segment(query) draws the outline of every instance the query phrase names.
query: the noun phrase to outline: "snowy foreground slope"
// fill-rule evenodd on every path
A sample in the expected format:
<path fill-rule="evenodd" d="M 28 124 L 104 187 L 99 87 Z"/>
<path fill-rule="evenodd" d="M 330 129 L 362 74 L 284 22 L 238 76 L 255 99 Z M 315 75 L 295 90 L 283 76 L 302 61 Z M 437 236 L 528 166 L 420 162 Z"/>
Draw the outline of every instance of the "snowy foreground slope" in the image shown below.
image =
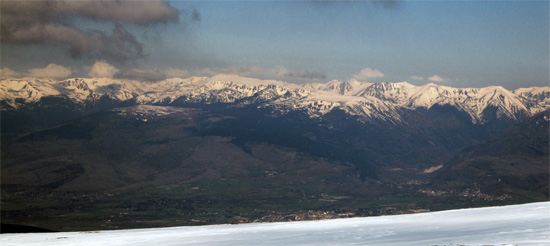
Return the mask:
<path fill-rule="evenodd" d="M 238 225 L 217 225 L 186 227 L 89 232 L 77 232 L 26 234 L 0 234 L 0 244 L 4 246 L 13 245 L 286 245 L 445 245 L 550 245 L 550 202 L 541 202 L 522 205 L 456 210 L 417 214 L 318 221 L 271 223 L 242 224 Z"/>

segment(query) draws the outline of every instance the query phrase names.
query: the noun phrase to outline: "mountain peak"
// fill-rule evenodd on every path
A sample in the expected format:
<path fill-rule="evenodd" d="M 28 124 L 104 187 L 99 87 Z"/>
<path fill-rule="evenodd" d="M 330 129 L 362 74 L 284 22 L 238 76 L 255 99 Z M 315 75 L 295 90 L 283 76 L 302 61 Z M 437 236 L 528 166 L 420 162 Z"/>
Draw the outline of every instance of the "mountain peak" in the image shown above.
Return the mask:
<path fill-rule="evenodd" d="M 497 117 L 506 117 L 517 121 L 520 117 L 532 115 L 550 107 L 550 87 L 523 88 L 511 92 L 500 86 L 494 86 L 482 88 L 456 88 L 430 83 L 419 87 L 406 82 L 393 83 L 385 82 L 371 84 L 353 80 L 347 81 L 333 80 L 325 84 L 316 83 L 303 85 L 293 84 L 275 80 L 266 80 L 244 77 L 233 74 L 222 74 L 211 77 L 192 77 L 184 79 L 174 78 L 153 83 L 105 78 L 76 78 L 59 81 L 33 78 L 17 79 L 2 79 L 0 86 L 0 95 L 3 102 L 15 108 L 27 103 L 38 102 L 42 97 L 64 96 L 76 102 L 81 102 L 97 100 L 105 95 L 119 101 L 135 100 L 139 104 L 171 103 L 180 98 L 181 102 L 210 103 L 257 103 L 259 107 L 268 107 L 286 112 L 306 107 L 312 107 L 307 110 L 312 115 L 322 115 L 335 108 L 339 108 L 351 113 L 369 118 L 376 117 L 398 116 L 392 110 L 401 107 L 412 109 L 421 108 L 429 109 L 434 105 L 449 105 L 469 114 L 473 123 L 484 122 L 485 112 L 488 107 L 494 107 Z M 331 106 L 314 106 L 327 104 Z M 360 111 L 358 105 L 363 105 Z"/>

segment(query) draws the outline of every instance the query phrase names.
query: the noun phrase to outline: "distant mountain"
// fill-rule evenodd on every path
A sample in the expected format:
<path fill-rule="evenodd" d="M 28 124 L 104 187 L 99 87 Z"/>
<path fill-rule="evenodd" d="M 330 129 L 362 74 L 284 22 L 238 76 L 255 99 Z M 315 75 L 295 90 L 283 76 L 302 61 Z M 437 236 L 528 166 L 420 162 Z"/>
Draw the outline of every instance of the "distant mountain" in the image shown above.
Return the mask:
<path fill-rule="evenodd" d="M 534 87 L 530 88 L 522 88 L 514 90 L 513 93 L 519 97 L 520 101 L 522 101 L 525 106 L 529 109 L 532 115 L 545 110 L 550 107 L 550 91 L 549 87 Z"/>
<path fill-rule="evenodd" d="M 438 186 L 453 189 L 462 189 L 467 188 L 488 194 L 510 195 L 527 200 L 534 199 L 549 199 L 549 170 L 550 164 L 549 139 L 550 111 L 546 110 L 502 132 L 492 140 L 484 144 L 473 146 L 462 151 L 449 161 L 439 170 L 435 172 L 436 176 L 434 181 Z"/>
<path fill-rule="evenodd" d="M 260 107 L 273 109 L 274 114 L 282 114 L 292 111 L 307 111 L 311 117 L 317 117 L 325 114 L 336 108 L 361 117 L 365 120 L 382 119 L 393 121 L 402 120 L 396 109 L 404 107 L 411 109 L 423 108 L 428 110 L 435 105 L 449 105 L 469 115 L 473 123 L 484 123 L 493 118 L 505 118 L 518 121 L 550 107 L 549 87 L 518 89 L 512 92 L 501 87 L 469 88 L 463 89 L 433 84 L 417 86 L 406 83 L 362 83 L 355 81 L 331 81 L 326 84 L 297 85 L 278 81 L 246 78 L 233 75 L 220 75 L 211 77 L 195 77 L 184 79 L 170 79 L 153 83 L 111 79 L 71 79 L 62 81 L 46 80 L 33 78 L 19 79 L 3 79 L 0 85 L 0 95 L 4 105 L 3 110 L 11 108 L 16 109 L 32 103 L 36 103 L 47 97 L 56 97 L 65 98 L 79 104 L 94 102 L 104 98 L 120 102 L 131 102 L 137 104 L 157 104 L 168 105 L 175 102 L 184 103 L 234 103 L 238 105 L 256 104 Z"/>
<path fill-rule="evenodd" d="M 314 90 L 318 90 L 330 92 L 342 95 L 349 95 L 353 96 L 358 94 L 362 90 L 373 84 L 366 82 L 361 82 L 354 80 L 341 82 L 343 81 L 333 80 L 325 84 L 318 83 L 306 84 L 305 87 Z"/>
<path fill-rule="evenodd" d="M 532 114 L 516 95 L 509 91 L 501 87 L 469 88 L 464 89 L 438 85 L 434 84 L 427 84 L 423 86 L 415 86 L 404 82 L 402 83 L 383 83 L 375 84 L 365 89 L 360 95 L 368 95 L 391 101 L 399 105 L 414 108 L 430 108 L 435 105 L 450 105 L 470 115 L 472 122 L 477 123 L 482 123 L 488 121 L 488 116 L 490 109 L 494 109 L 497 118 L 508 118 L 516 120 L 520 120 Z M 525 98 L 535 98 L 529 95 Z M 550 88 L 545 89 L 550 91 Z"/>

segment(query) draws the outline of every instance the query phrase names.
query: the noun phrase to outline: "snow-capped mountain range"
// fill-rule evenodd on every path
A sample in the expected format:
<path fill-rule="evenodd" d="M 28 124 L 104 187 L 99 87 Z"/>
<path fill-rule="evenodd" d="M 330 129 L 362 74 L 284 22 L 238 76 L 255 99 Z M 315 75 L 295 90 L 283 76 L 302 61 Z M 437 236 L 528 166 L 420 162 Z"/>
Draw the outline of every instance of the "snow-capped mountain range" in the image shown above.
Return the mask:
<path fill-rule="evenodd" d="M 387 121 L 401 121 L 398 108 L 415 109 L 422 108 L 429 109 L 435 105 L 450 105 L 468 114 L 473 123 L 484 123 L 486 109 L 491 108 L 496 109 L 496 116 L 517 120 L 537 113 L 550 108 L 550 87 L 521 88 L 513 91 L 509 91 L 499 86 L 480 88 L 455 88 L 431 83 L 420 86 L 413 85 L 406 82 L 394 83 L 364 83 L 356 81 L 340 81 L 334 80 L 324 84 L 319 83 L 300 85 L 272 80 L 263 80 L 232 75 L 218 75 L 211 77 L 192 77 L 184 79 L 174 78 L 153 83 L 105 78 L 78 78 L 59 81 L 50 79 L 26 78 L 19 79 L 7 78 L 0 80 L 0 97 L 3 103 L 2 111 L 10 107 L 16 109 L 26 104 L 40 101 L 44 97 L 53 96 L 66 98 L 78 103 L 82 103 L 98 100 L 102 97 L 108 97 L 117 101 L 132 101 L 138 104 L 168 105 L 176 101 L 194 103 L 232 103 L 238 105 L 255 105 L 259 108 L 272 109 L 274 114 L 283 114 L 291 111 L 300 110 L 306 112 L 312 117 L 319 117 L 337 108 L 366 120 L 375 118 Z"/>

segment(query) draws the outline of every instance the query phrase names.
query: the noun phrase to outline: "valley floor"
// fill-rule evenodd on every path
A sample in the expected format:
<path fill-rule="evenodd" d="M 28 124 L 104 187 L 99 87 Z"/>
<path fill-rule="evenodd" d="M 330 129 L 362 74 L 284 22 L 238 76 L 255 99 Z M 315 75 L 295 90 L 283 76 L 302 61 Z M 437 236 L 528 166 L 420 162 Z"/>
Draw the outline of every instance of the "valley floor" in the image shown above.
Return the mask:
<path fill-rule="evenodd" d="M 216 225 L 124 230 L 81 232 L 6 234 L 0 235 L 0 242 L 3 246 L 16 245 L 184 245 L 403 245 L 492 245 L 496 246 L 507 245 L 550 245 L 550 201 L 520 205 L 443 211 L 437 212 L 402 215 L 313 221 L 272 223 L 257 223 L 233 225 Z"/>

